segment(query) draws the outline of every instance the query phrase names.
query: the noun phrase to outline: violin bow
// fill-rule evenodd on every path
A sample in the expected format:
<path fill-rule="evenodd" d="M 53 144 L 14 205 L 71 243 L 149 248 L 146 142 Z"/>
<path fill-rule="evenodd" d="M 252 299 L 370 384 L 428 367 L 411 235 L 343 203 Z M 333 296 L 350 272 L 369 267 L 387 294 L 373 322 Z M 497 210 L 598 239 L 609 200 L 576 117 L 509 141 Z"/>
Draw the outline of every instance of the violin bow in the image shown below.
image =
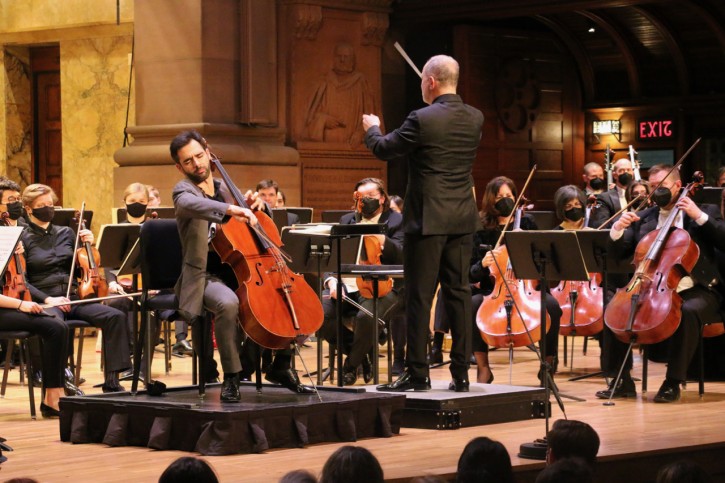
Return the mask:
<path fill-rule="evenodd" d="M 534 165 L 531 170 L 525 183 L 517 198 L 512 211 L 508 216 L 498 240 L 494 248 L 499 247 L 503 239 L 505 233 L 511 221 L 514 216 L 516 210 L 520 204 L 524 194 L 534 174 L 537 169 L 537 165 Z"/>
<path fill-rule="evenodd" d="M 76 255 L 78 248 L 79 244 L 80 234 L 85 207 L 85 201 L 83 201 L 80 212 L 78 224 L 78 229 L 76 233 L 71 265 L 70 268 L 69 280 L 67 289 L 66 298 L 70 297 L 76 260 Z"/>

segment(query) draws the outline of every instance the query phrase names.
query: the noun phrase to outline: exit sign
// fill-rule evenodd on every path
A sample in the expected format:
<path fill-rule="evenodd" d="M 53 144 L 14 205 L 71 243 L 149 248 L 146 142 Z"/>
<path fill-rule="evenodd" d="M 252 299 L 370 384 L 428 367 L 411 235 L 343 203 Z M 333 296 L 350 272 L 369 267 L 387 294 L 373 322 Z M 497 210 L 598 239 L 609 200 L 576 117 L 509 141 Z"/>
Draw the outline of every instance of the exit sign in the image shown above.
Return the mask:
<path fill-rule="evenodd" d="M 674 121 L 670 118 L 661 118 L 659 119 L 651 119 L 639 120 L 637 124 L 637 138 L 640 140 L 653 140 L 674 139 Z"/>

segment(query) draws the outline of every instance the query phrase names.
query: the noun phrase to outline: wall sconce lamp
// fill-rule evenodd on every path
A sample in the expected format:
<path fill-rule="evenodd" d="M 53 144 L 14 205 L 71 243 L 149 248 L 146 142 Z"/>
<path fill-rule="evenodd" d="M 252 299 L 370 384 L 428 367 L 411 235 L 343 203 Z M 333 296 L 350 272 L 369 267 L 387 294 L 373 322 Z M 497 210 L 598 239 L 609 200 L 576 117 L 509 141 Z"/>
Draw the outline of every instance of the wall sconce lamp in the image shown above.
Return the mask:
<path fill-rule="evenodd" d="M 617 140 L 621 142 L 621 122 L 618 120 L 603 120 L 599 121 L 593 121 L 592 126 L 592 134 L 596 137 L 597 141 L 600 141 L 599 135 L 611 135 L 616 136 Z"/>

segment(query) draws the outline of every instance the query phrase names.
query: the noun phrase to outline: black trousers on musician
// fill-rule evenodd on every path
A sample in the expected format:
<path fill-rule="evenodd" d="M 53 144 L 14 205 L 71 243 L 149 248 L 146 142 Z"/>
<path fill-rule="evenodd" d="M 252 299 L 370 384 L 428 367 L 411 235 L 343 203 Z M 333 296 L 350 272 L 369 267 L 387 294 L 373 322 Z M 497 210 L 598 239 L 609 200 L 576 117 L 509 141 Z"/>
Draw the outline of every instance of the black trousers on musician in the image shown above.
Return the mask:
<path fill-rule="evenodd" d="M 130 341 L 126 317 L 124 313 L 116 309 L 97 303 L 88 303 L 73 305 L 70 312 L 64 313 L 57 307 L 46 309 L 47 312 L 63 320 L 83 320 L 102 330 L 103 344 L 105 356 L 105 363 L 104 367 L 106 372 L 114 372 L 123 371 L 132 367 L 129 353 Z"/>
<path fill-rule="evenodd" d="M 470 326 L 471 314 L 471 293 L 468 274 L 472 247 L 472 234 L 448 235 L 433 235 L 405 234 L 404 270 L 407 338 L 406 367 L 413 377 L 421 378 L 430 376 L 427 358 L 427 347 L 430 315 L 436 284 L 440 282 L 446 317 L 451 323 L 452 346 L 450 371 L 454 377 L 462 379 L 467 377 L 471 348 Z"/>
<path fill-rule="evenodd" d="M 64 376 L 65 361 L 68 353 L 67 347 L 69 335 L 68 327 L 61 318 L 29 314 L 10 309 L 0 309 L 0 331 L 26 331 L 40 336 L 43 342 L 43 349 L 41 353 L 42 360 L 43 388 L 60 388 L 64 386 L 63 380 Z"/>
<path fill-rule="evenodd" d="M 696 352 L 702 326 L 708 324 L 720 321 L 722 317 L 719 310 L 722 300 L 719 294 L 700 285 L 697 285 L 679 293 L 683 300 L 681 320 L 678 327 L 671 337 L 659 343 L 650 345 L 648 349 L 649 359 L 658 362 L 667 362 L 667 368 L 666 377 L 671 380 L 685 381 L 687 377 L 687 369 Z M 602 369 L 607 377 L 616 377 L 627 350 L 627 344 L 617 339 L 606 326 L 603 334 L 602 361 Z M 632 358 L 631 353 L 625 364 L 625 373 L 632 369 Z"/>

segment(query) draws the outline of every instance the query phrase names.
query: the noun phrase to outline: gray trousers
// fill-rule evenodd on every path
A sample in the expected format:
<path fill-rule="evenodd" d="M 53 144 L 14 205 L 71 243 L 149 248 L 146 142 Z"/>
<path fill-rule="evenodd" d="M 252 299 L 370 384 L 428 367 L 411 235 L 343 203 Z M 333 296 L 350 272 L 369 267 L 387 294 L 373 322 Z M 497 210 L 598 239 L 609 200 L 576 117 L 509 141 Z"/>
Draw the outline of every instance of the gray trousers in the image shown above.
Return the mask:
<path fill-rule="evenodd" d="M 235 292 L 217 278 L 209 277 L 205 286 L 203 302 L 206 310 L 214 314 L 214 325 L 215 335 L 223 372 L 227 374 L 237 373 L 242 370 L 239 355 L 241 343 L 241 331 L 238 323 L 239 301 Z"/>

